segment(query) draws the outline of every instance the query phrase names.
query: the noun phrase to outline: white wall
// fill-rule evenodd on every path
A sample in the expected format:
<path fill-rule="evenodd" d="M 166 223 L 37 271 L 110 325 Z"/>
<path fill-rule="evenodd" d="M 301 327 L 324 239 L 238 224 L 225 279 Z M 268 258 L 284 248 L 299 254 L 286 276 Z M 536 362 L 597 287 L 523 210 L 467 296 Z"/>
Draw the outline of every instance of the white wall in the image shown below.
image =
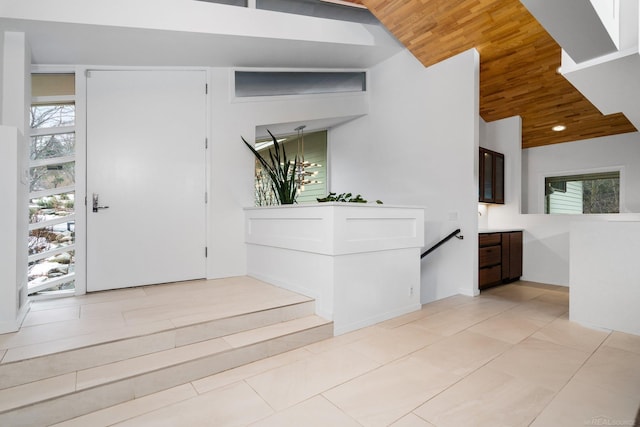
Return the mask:
<path fill-rule="evenodd" d="M 19 173 L 17 169 L 17 157 L 22 134 L 14 127 L 0 125 L 0 197 L 3 201 L 3 205 L 0 211 L 0 223 L 5 225 L 7 229 L 3 231 L 0 243 L 0 334 L 17 330 L 18 305 L 17 298 L 18 280 L 16 264 L 17 259 L 18 235 L 11 225 L 17 223 L 18 208 L 17 210 Z"/>
<path fill-rule="evenodd" d="M 482 205 L 479 210 L 483 212 L 482 221 L 487 229 L 523 229 L 523 280 L 567 286 L 569 282 L 569 218 L 565 216 L 533 215 L 520 215 L 523 190 L 523 169 L 528 165 L 522 160 L 521 137 L 521 118 L 518 116 L 487 123 L 480 121 L 481 137 L 480 146 L 500 152 L 505 155 L 505 205 Z"/>
<path fill-rule="evenodd" d="M 632 133 L 534 148 L 523 150 L 523 163 L 526 167 L 525 181 L 523 199 L 527 201 L 529 212 L 537 214 L 522 215 L 518 223 L 525 227 L 524 278 L 533 281 L 569 286 L 571 281 L 570 268 L 570 224 L 594 221 L 612 221 L 640 219 L 640 133 Z M 621 214 L 599 215 L 543 215 L 544 176 L 548 174 L 560 174 L 591 170 L 607 170 L 611 168 L 621 168 L 621 189 L 622 199 Z M 628 243 L 620 242 L 622 246 Z"/>
<path fill-rule="evenodd" d="M 499 208 L 491 206 L 488 211 L 490 227 L 499 228 L 520 228 L 524 230 L 523 264 L 523 280 L 563 286 L 570 286 L 570 231 L 572 224 L 577 223 L 598 221 L 603 222 L 640 220 L 640 214 L 602 215 L 567 215 L 563 214 L 553 215 L 538 214 L 512 215 L 503 215 Z M 621 242 L 622 247 L 626 244 Z"/>
<path fill-rule="evenodd" d="M 545 173 L 571 173 L 578 170 L 595 168 L 622 167 L 624 171 L 623 189 L 627 195 L 624 209 L 638 212 L 637 204 L 640 188 L 640 134 L 634 133 L 522 150 L 520 119 L 516 117 L 489 123 L 480 122 L 481 146 L 505 153 L 505 205 L 482 206 L 488 227 L 499 228 L 524 228 L 523 280 L 571 287 L 570 319 L 588 326 L 640 334 L 640 317 L 638 307 L 640 296 L 638 257 L 640 236 L 640 213 L 629 213 L 602 215 L 570 215 L 520 214 L 520 196 L 531 205 L 538 204 L 544 195 L 542 188 Z M 520 187 L 520 175 L 524 179 Z"/>
<path fill-rule="evenodd" d="M 620 48 L 620 1 L 600 0 L 590 0 L 591 3 L 594 9 L 610 36 L 615 45 Z"/>
<path fill-rule="evenodd" d="M 31 67 L 29 47 L 24 33 L 12 32 L 4 32 L 2 75 L 3 81 L 2 105 L 2 124 L 16 127 L 24 134 L 29 127 L 29 110 L 31 102 L 30 67 Z"/>
<path fill-rule="evenodd" d="M 625 171 L 627 202 L 626 206 L 635 205 L 640 189 L 640 135 L 635 133 L 521 150 L 520 118 L 515 117 L 489 123 L 481 122 L 481 146 L 505 153 L 505 205 L 488 205 L 483 219 L 489 228 L 524 228 L 523 267 L 522 279 L 536 282 L 566 286 L 570 285 L 570 224 L 594 221 L 640 220 L 640 214 L 634 213 L 603 215 L 565 215 L 521 214 L 520 205 L 521 197 L 525 208 L 528 195 L 541 193 L 544 179 L 539 177 L 547 172 L 569 172 L 589 168 L 599 168 L 622 164 Z M 531 196 L 532 203 L 537 201 Z"/>
<path fill-rule="evenodd" d="M 640 222 L 617 222 L 591 221 L 590 222 L 572 223 L 570 243 L 571 253 L 571 281 L 570 318 L 587 326 L 615 330 L 640 335 L 640 264 L 637 257 L 640 252 Z"/>
<path fill-rule="evenodd" d="M 5 99 L 4 98 L 3 78 L 4 72 L 4 66 L 0 66 L 0 100 Z M 4 32 L 0 31 L 0 57 L 3 57 L 3 63 L 5 59 L 4 56 Z M 2 123 L 3 111 L 3 106 L 4 102 L 0 101 L 0 123 Z"/>
<path fill-rule="evenodd" d="M 425 206 L 425 245 L 430 246 L 458 227 L 466 238 L 461 241 L 454 239 L 423 260 L 421 278 L 421 303 L 460 293 L 471 295 L 477 294 L 477 254 L 478 117 L 479 58 L 476 50 L 470 50 L 426 69 L 406 50 L 371 69 L 370 81 L 371 95 L 371 110 L 369 115 L 332 129 L 329 133 L 331 178 L 331 191 L 359 193 L 366 199 L 373 200 L 380 199 L 386 203 Z"/>
<path fill-rule="evenodd" d="M 523 151 L 524 160 L 527 164 L 527 173 L 525 177 L 526 189 L 525 206 L 522 212 L 531 213 L 544 213 L 544 176 L 568 174 L 592 171 L 615 170 L 621 169 L 621 212 L 627 213 L 631 212 L 640 213 L 640 132 L 624 134 L 560 144 L 531 148 Z"/>
<path fill-rule="evenodd" d="M 313 123 L 334 123 L 368 113 L 368 97 L 366 93 L 247 98 L 235 99 L 233 95 L 233 68 L 212 68 L 178 67 L 177 69 L 203 69 L 207 71 L 209 88 L 208 107 L 208 135 L 209 147 L 207 176 L 208 186 L 207 225 L 207 279 L 246 275 L 246 248 L 244 242 L 243 208 L 254 206 L 254 159 L 252 154 L 241 141 L 241 136 L 250 141 L 255 140 L 256 127 L 284 123 L 305 123 L 315 130 Z M 77 79 L 76 83 L 78 116 L 82 115 L 86 96 L 84 72 L 88 66 L 77 66 L 76 71 Z M 84 293 L 85 285 L 81 278 L 86 275 L 81 251 L 77 253 L 76 286 L 79 293 Z M 85 130 L 81 119 L 77 125 L 77 158 L 82 159 L 85 153 L 83 137 Z M 84 196 L 85 179 L 79 172 L 85 170 L 84 162 L 78 160 L 76 165 L 78 194 Z M 80 224 L 84 223 L 83 212 L 78 212 L 76 235 L 81 246 L 84 229 Z M 286 128 L 288 133 L 295 133 L 296 124 Z M 109 67 L 103 69 L 135 69 L 131 67 Z"/>
<path fill-rule="evenodd" d="M 0 242 L 0 334 L 17 330 L 28 307 L 26 303 L 28 210 L 28 192 L 26 174 L 28 139 L 24 136 L 28 129 L 28 114 L 31 96 L 30 83 L 30 54 L 24 33 L 4 33 L 4 40 L 0 54 L 3 58 L 2 67 L 2 111 L 0 131 L 0 200 L 4 201 L 0 214 L 0 223 L 5 225 L 6 229 Z"/>
<path fill-rule="evenodd" d="M 315 120 L 324 120 L 332 118 L 359 116 L 368 113 L 368 94 L 341 94 L 277 97 L 266 97 L 250 99 L 233 99 L 233 70 L 229 68 L 213 68 L 210 73 L 211 117 L 209 189 L 209 216 L 207 277 L 214 278 L 233 276 L 246 274 L 246 251 L 244 241 L 244 220 L 242 208 L 254 205 L 254 156 L 241 141 L 241 135 L 248 141 L 255 140 L 256 126 L 284 123 L 310 123 Z"/>
<path fill-rule="evenodd" d="M 519 116 L 512 117 L 488 123 L 480 118 L 480 139 L 479 146 L 505 154 L 505 169 L 504 173 L 505 189 L 505 206 L 495 205 L 490 206 L 491 210 L 495 208 L 504 211 L 508 211 L 512 214 L 520 214 L 522 186 L 522 174 L 521 137 L 522 121 Z"/>

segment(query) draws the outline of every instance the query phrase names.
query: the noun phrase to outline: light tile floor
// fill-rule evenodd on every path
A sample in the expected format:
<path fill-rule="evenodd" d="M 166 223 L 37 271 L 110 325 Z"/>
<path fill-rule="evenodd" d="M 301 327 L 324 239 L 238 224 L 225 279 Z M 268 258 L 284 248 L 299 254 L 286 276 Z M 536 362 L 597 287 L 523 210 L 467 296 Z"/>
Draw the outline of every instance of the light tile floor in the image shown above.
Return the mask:
<path fill-rule="evenodd" d="M 26 317 L 20 330 L 14 333 L 0 334 L 0 364 L 114 340 L 171 330 L 178 327 L 227 317 L 311 300 L 310 298 L 273 286 L 249 277 L 244 276 L 213 280 L 199 280 L 93 293 L 76 297 L 35 301 Z"/>
<path fill-rule="evenodd" d="M 398 427 L 537 426 L 634 425 L 640 403 L 640 337 L 616 332 L 594 331 L 568 321 L 568 293 L 566 289 L 522 282 L 486 290 L 477 298 L 455 296 L 423 306 L 422 310 L 366 328 L 90 414 L 56 426 L 306 426 L 391 426 Z M 72 315 L 73 309 L 58 313 L 62 319 Z"/>

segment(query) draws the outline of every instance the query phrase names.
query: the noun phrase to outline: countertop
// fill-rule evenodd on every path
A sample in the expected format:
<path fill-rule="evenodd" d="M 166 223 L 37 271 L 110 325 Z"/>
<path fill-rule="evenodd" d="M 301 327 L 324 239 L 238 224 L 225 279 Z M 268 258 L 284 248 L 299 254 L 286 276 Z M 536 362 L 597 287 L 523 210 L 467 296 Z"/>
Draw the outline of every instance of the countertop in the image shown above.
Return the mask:
<path fill-rule="evenodd" d="M 524 231 L 523 229 L 519 228 L 492 228 L 488 229 L 479 229 L 478 232 L 480 234 L 499 233 L 502 232 L 507 232 Z"/>

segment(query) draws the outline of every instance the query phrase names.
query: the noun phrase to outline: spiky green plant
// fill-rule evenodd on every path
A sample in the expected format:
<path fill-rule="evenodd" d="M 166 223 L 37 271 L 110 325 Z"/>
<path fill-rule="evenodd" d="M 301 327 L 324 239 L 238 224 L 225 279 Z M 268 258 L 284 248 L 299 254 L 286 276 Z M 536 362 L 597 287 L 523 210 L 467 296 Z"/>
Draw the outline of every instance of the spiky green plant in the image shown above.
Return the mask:
<path fill-rule="evenodd" d="M 297 155 L 292 163 L 288 160 L 283 146 L 279 144 L 275 136 L 269 130 L 268 132 L 273 141 L 273 147 L 269 149 L 269 158 L 268 160 L 259 153 L 252 144 L 248 143 L 243 137 L 241 137 L 246 146 L 251 150 L 266 172 L 270 179 L 271 183 L 271 187 L 280 204 L 295 204 L 298 193 L 298 187 L 296 181 L 295 165 L 298 161 Z"/>

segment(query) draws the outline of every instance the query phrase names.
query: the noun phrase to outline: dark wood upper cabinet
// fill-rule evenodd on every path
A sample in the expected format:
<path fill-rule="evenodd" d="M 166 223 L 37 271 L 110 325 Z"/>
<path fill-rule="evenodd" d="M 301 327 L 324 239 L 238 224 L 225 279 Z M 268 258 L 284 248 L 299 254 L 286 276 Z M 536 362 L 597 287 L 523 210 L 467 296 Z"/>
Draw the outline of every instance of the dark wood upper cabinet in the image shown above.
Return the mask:
<path fill-rule="evenodd" d="M 504 155 L 500 153 L 490 150 L 484 148 L 480 148 L 479 159 L 480 165 L 479 169 L 480 173 L 479 180 L 479 202 L 490 203 L 504 204 Z"/>

